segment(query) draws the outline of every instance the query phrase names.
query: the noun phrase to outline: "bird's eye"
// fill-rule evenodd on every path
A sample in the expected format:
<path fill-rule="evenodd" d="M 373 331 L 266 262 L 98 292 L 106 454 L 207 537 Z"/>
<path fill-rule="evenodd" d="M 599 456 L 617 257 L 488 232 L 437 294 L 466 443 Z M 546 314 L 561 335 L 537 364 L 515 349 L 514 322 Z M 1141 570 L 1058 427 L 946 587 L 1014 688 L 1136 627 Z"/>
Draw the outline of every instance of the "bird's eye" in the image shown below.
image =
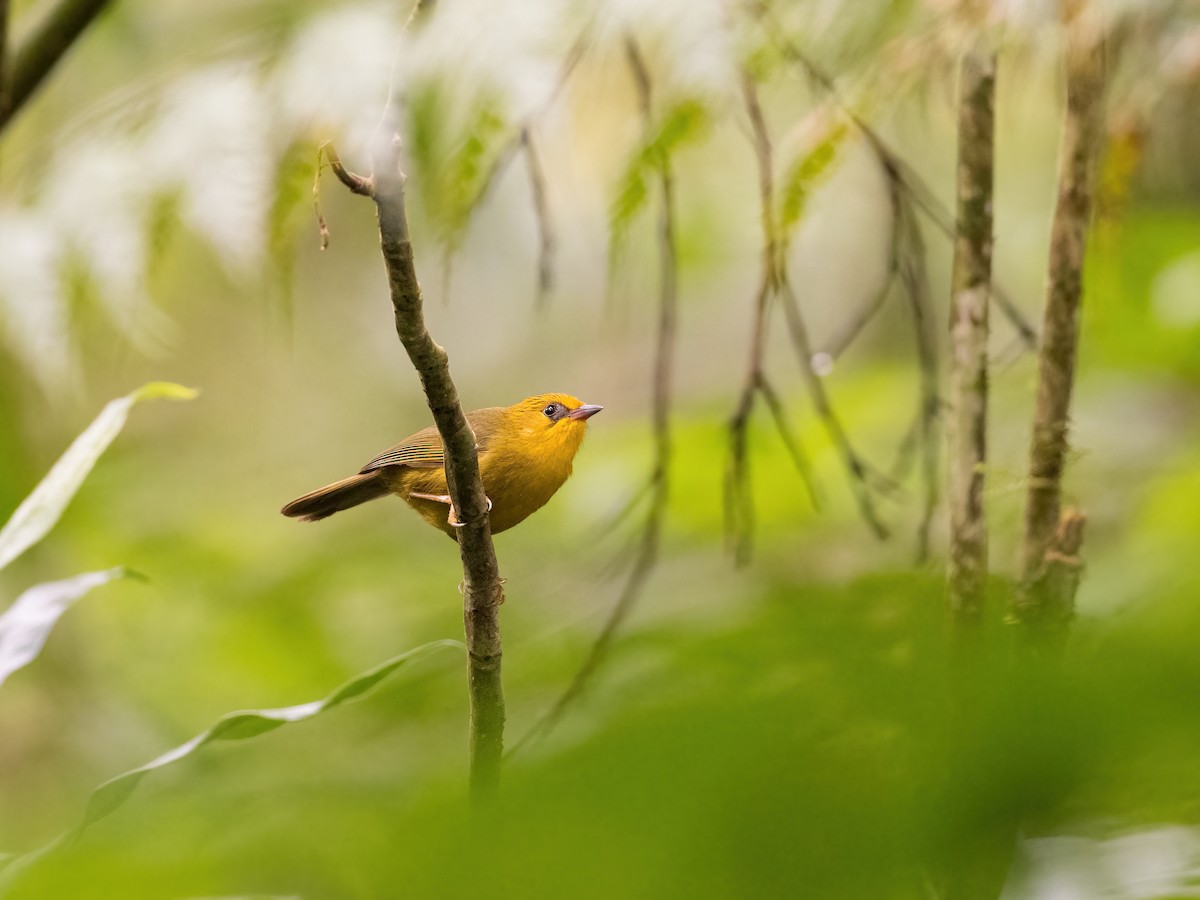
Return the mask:
<path fill-rule="evenodd" d="M 553 419 L 558 409 L 558 404 L 553 403 L 546 406 L 543 410 L 543 414 L 547 417 Z"/>

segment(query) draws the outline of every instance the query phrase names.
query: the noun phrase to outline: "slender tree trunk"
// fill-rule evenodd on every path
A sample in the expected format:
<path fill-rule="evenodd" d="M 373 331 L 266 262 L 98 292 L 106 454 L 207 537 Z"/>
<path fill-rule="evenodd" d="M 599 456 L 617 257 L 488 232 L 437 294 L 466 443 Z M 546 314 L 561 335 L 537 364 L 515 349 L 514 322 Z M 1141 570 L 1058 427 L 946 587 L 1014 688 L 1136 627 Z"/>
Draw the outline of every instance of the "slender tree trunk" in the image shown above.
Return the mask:
<path fill-rule="evenodd" d="M 948 600 L 955 625 L 970 627 L 981 619 L 988 571 L 987 524 L 984 504 L 988 387 L 987 355 L 992 267 L 993 229 L 994 115 L 996 57 L 993 51 L 974 47 L 962 59 L 959 92 L 959 141 L 957 179 L 958 210 L 953 270 L 950 326 L 952 347 L 948 436 L 950 462 Z"/>
<path fill-rule="evenodd" d="M 1076 558 L 1082 531 L 1082 514 L 1072 511 L 1068 521 L 1060 521 L 1061 483 L 1068 443 L 1068 426 L 1079 334 L 1083 264 L 1092 203 L 1095 160 L 1102 137 L 1104 72 L 1101 33 L 1091 14 L 1089 0 L 1073 0 L 1065 5 L 1067 104 L 1061 152 L 1058 195 L 1052 227 L 1047 290 L 1026 508 L 1021 584 L 1013 603 L 1013 616 L 1019 623 L 1062 637 L 1073 613 L 1075 580 L 1049 577 L 1048 552 L 1064 555 L 1055 536 L 1062 528 L 1067 543 L 1075 543 L 1070 556 Z"/>

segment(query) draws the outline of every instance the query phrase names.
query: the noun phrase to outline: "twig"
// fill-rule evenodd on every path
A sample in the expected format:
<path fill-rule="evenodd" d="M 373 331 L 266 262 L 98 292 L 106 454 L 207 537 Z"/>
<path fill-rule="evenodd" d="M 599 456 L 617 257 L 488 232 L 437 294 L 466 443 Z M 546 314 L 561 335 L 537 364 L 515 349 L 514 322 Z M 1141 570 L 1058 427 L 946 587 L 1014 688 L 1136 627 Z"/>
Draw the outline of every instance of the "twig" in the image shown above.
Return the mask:
<path fill-rule="evenodd" d="M 907 470 L 909 453 L 921 450 L 923 492 L 922 511 L 917 528 L 917 563 L 924 562 L 928 558 L 931 526 L 937 502 L 938 466 L 936 424 L 939 411 L 937 345 L 933 327 L 932 303 L 929 294 L 924 245 L 914 208 L 916 203 L 911 192 L 906 191 L 901 162 L 875 137 L 869 135 L 868 140 L 886 181 L 892 221 L 888 265 L 883 284 L 875 296 L 842 331 L 828 349 L 812 357 L 814 373 L 821 358 L 831 361 L 844 350 L 882 306 L 896 281 L 900 282 L 913 315 L 916 350 L 920 375 L 919 406 L 913 429 L 907 434 L 899 449 L 888 487 L 897 487 L 896 473 Z M 801 348 L 807 347 L 807 341 L 799 341 Z M 875 471 L 865 467 L 867 474 Z"/>
<path fill-rule="evenodd" d="M 948 558 L 947 595 L 953 622 L 959 629 L 976 627 L 982 618 L 988 567 L 987 522 L 984 501 L 987 425 L 988 383 L 987 353 L 993 236 L 994 106 L 996 71 L 996 52 L 981 47 L 968 50 L 961 63 L 958 121 L 958 231 L 953 264 L 950 333 L 953 349 L 950 370 L 950 404 L 952 412 L 948 419 L 950 528 Z"/>
<path fill-rule="evenodd" d="M 743 100 L 751 126 L 749 137 L 756 156 L 758 174 L 761 224 L 763 236 L 760 277 L 755 293 L 754 313 L 747 369 L 736 407 L 729 423 L 729 453 L 724 482 L 725 534 L 739 566 L 749 561 L 754 531 L 754 509 L 748 462 L 748 430 L 757 395 L 763 396 L 783 441 L 796 464 L 814 507 L 819 508 L 818 496 L 807 457 L 793 437 L 782 405 L 765 372 L 765 357 L 771 302 L 779 290 L 780 262 L 783 252 L 774 210 L 775 194 L 772 145 L 754 83 L 748 72 L 742 72 Z"/>
<path fill-rule="evenodd" d="M 753 79 L 747 71 L 742 73 L 743 100 L 751 125 L 759 175 L 763 252 L 764 275 L 762 279 L 756 308 L 760 310 L 773 294 L 783 306 L 788 331 L 799 358 L 803 379 L 818 416 L 842 459 L 862 517 L 878 538 L 886 538 L 889 532 L 876 513 L 868 480 L 869 468 L 857 454 L 829 398 L 822 379 L 813 368 L 813 347 L 788 275 L 784 244 L 780 237 L 774 210 L 774 189 L 771 139 Z M 764 382 L 760 360 L 757 381 L 759 388 Z M 762 340 L 756 333 L 755 342 Z"/>
<path fill-rule="evenodd" d="M 913 313 L 914 331 L 919 370 L 919 446 L 921 451 L 923 496 L 922 513 L 917 530 L 917 562 L 922 563 L 928 558 L 931 526 L 938 499 L 938 446 L 937 425 L 941 403 L 938 391 L 938 354 L 932 302 L 929 291 L 925 249 L 919 225 L 910 204 L 902 203 L 900 207 L 901 228 L 908 246 L 902 257 L 901 279 Z"/>
<path fill-rule="evenodd" d="M 539 237 L 538 272 L 538 289 L 536 306 L 540 308 L 544 306 L 552 289 L 554 272 L 553 261 L 556 245 L 555 235 L 547 198 L 547 184 L 544 171 L 532 140 L 530 129 L 527 125 L 521 129 L 521 142 L 531 188 L 531 195 Z"/>
<path fill-rule="evenodd" d="M 813 61 L 793 43 L 786 39 L 781 25 L 763 2 L 754 4 L 773 40 L 785 58 L 799 65 L 813 82 L 820 86 L 864 137 L 889 181 L 894 182 L 905 195 L 923 211 L 944 235 L 954 241 L 955 235 L 954 215 L 938 201 L 935 193 L 911 167 L 907 165 L 874 128 L 861 117 L 841 96 L 832 77 Z M 1003 289 L 997 285 L 992 290 L 997 305 L 1029 349 L 1037 348 L 1038 339 L 1036 330 Z"/>
<path fill-rule="evenodd" d="M 547 184 L 543 168 L 532 141 L 532 131 L 538 121 L 554 104 L 583 57 L 589 36 L 589 28 L 585 28 L 575 40 L 564 59 L 551 92 L 540 106 L 518 123 L 516 128 L 496 153 L 481 180 L 480 185 L 468 207 L 473 210 L 483 204 L 518 152 L 524 157 L 530 184 L 531 197 L 539 233 L 538 278 L 537 306 L 542 306 L 548 298 L 553 285 L 553 260 L 556 244 L 547 198 Z M 452 260 L 456 247 L 448 246 L 443 259 L 443 296 L 447 298 Z"/>
<path fill-rule="evenodd" d="M 556 81 L 544 103 L 518 123 L 517 127 L 495 155 L 483 178 L 472 205 L 477 206 L 485 200 L 516 154 L 523 146 L 526 131 L 532 129 L 543 116 L 551 109 L 582 59 L 587 46 L 589 31 L 585 28 L 572 45 L 562 63 Z"/>
<path fill-rule="evenodd" d="M 605 657 L 619 629 L 633 609 L 647 579 L 657 563 L 662 522 L 666 506 L 656 502 L 652 506 L 643 527 L 638 554 L 620 595 L 601 632 L 592 645 L 587 656 L 567 688 L 551 708 L 509 751 L 510 757 L 548 734 L 561 719 L 566 710 L 581 696 L 587 684 Z"/>
<path fill-rule="evenodd" d="M 899 271 L 898 259 L 894 251 L 883 283 L 868 303 L 859 309 L 853 318 L 844 323 L 839 331 L 827 339 L 822 350 L 815 351 L 814 366 L 821 358 L 827 358 L 830 364 L 838 359 L 858 337 L 867 324 L 882 310 L 892 290 Z"/>
<path fill-rule="evenodd" d="M 318 149 L 318 162 L 320 158 L 320 154 L 323 150 L 331 169 L 342 184 L 354 194 L 375 199 L 375 192 L 374 181 L 372 177 L 362 177 L 345 169 L 332 143 L 328 141 L 322 143 Z"/>
<path fill-rule="evenodd" d="M 346 170 L 342 164 L 331 141 L 325 141 L 318 146 L 316 165 L 312 188 L 313 205 L 319 228 L 321 250 L 329 249 L 330 233 L 320 202 L 320 181 L 326 162 L 344 186 L 354 193 L 361 196 L 373 197 L 374 193 L 372 178 L 359 176 Z"/>
<path fill-rule="evenodd" d="M 840 456 L 862 517 L 878 539 L 886 539 L 891 534 L 877 514 L 868 481 L 873 475 L 872 470 L 858 454 L 831 402 L 822 380 L 812 368 L 812 349 L 807 327 L 803 320 L 798 301 L 781 267 L 779 289 L 789 334 L 796 352 L 802 374 L 817 413 Z"/>
<path fill-rule="evenodd" d="M 814 508 L 819 510 L 821 506 L 814 479 L 810 460 L 799 441 L 792 433 L 782 402 L 772 384 L 764 377 L 759 382 L 758 388 L 775 422 L 777 430 L 805 485 L 810 501 Z"/>
<path fill-rule="evenodd" d="M 6 105 L 0 109 L 0 131 L 4 130 L 62 58 L 108 4 L 109 0 L 62 0 L 43 18 L 11 56 L 12 62 L 5 84 Z"/>
<path fill-rule="evenodd" d="M 625 510 L 630 510 L 648 493 L 651 504 L 642 528 L 638 554 L 618 600 L 584 661 L 567 688 L 554 705 L 517 744 L 513 752 L 550 731 L 569 707 L 581 694 L 606 655 L 616 634 L 635 606 L 647 579 L 657 563 L 662 531 L 670 495 L 670 470 L 672 454 L 671 417 L 672 382 L 678 314 L 678 258 L 673 171 L 669 154 L 659 149 L 655 159 L 660 195 L 657 241 L 659 252 L 659 308 L 654 359 L 652 424 L 655 450 L 653 468 L 645 484 Z M 653 84 L 646 62 L 634 37 L 627 33 L 625 40 L 626 57 L 635 83 L 644 130 L 649 135 L 653 127 Z"/>

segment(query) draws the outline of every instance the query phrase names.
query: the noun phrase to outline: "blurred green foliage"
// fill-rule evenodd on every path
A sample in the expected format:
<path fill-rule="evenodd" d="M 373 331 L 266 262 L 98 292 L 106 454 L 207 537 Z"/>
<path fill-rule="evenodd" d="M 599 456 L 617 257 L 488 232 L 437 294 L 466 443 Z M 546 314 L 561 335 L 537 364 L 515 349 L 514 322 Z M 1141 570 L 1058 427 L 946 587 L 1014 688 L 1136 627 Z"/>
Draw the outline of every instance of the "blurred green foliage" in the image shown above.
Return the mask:
<path fill-rule="evenodd" d="M 510 763 L 501 795 L 473 811 L 465 797 L 459 753 L 460 668 L 426 668 L 317 723 L 190 761 L 182 773 L 147 787 L 136 803 L 27 875 L 25 889 L 40 896 L 179 896 L 262 893 L 349 897 L 411 896 L 728 896 L 921 897 L 949 877 L 976 885 L 971 896 L 994 895 L 1016 851 L 1016 836 L 1032 837 L 1064 821 L 1103 821 L 1117 815 L 1126 826 L 1191 819 L 1199 812 L 1195 793 L 1180 790 L 1200 777 L 1193 689 L 1200 671 L 1191 640 L 1200 618 L 1188 596 L 1167 597 L 1119 625 L 1083 625 L 1077 654 L 1063 667 L 1012 656 L 1004 623 L 991 622 L 966 654 L 947 653 L 939 579 L 900 574 L 873 576 L 842 587 L 796 587 L 788 577 L 714 626 L 696 629 L 684 612 L 624 642 L 610 666 L 626 674 L 589 701 L 591 722 L 582 732 L 520 752 Z"/>
<path fill-rule="evenodd" d="M 698 41 L 703 3 L 617 11 L 536 130 L 558 245 L 556 294 L 533 315 L 537 236 L 520 165 L 492 173 L 523 111 L 538 107 L 495 67 L 473 82 L 498 45 L 520 69 L 512 15 L 439 0 L 450 21 L 440 50 L 394 56 L 401 15 L 389 7 L 268 2 L 118 4 L 4 139 L 0 211 L 41 202 L 73 164 L 104 151 L 141 174 L 179 167 L 130 201 L 147 253 L 75 255 L 65 319 L 80 378 L 50 391 L 10 343 L 18 307 L 5 306 L 0 360 L 0 517 L 7 518 L 104 400 L 161 377 L 202 388 L 194 404 L 147 408 L 93 472 L 54 533 L 3 573 L 0 598 L 67 573 L 126 565 L 149 580 L 114 583 L 63 618 L 38 661 L 6 682 L 0 701 L 0 851 L 38 849 L 78 822 L 94 787 L 187 741 L 230 710 L 283 708 L 314 701 L 380 662 L 428 642 L 462 636 L 456 548 L 388 499 L 309 527 L 279 517 L 282 501 L 356 468 L 429 417 L 394 337 L 370 206 L 323 178 L 321 201 L 334 240 L 323 254 L 309 202 L 317 143 L 335 137 L 348 166 L 364 172 L 389 71 L 414 65 L 408 140 L 413 234 L 431 331 L 447 348 L 463 400 L 474 408 L 559 389 L 603 404 L 571 481 L 547 508 L 497 542 L 508 598 L 503 614 L 510 748 L 546 713 L 585 656 L 618 590 L 636 528 L 603 529 L 645 477 L 656 274 L 649 186 L 659 154 L 671 153 L 679 206 L 680 306 L 670 499 L 660 563 L 596 679 L 550 737 L 515 752 L 493 805 L 471 810 L 467 797 L 464 668 L 449 654 L 414 663 L 354 703 L 256 739 L 206 747 L 142 780 L 126 806 L 19 874 L 14 897 L 746 896 L 923 897 L 942 895 L 1038 897 L 1041 838 L 1093 840 L 1199 822 L 1195 548 L 1200 537 L 1199 204 L 1178 173 L 1148 168 L 1093 234 L 1067 495 L 1090 514 L 1080 612 L 1067 659 L 1057 668 L 1015 654 L 1000 614 L 1019 532 L 1035 360 L 1013 354 L 1007 325 L 996 322 L 988 486 L 995 602 L 978 641 L 955 653 L 945 635 L 939 565 L 911 569 L 918 502 L 909 477 L 879 505 L 897 537 L 877 544 L 857 516 L 841 462 L 814 418 L 781 328 L 772 333 L 768 364 L 816 470 L 823 506 L 817 513 L 765 416 L 749 432 L 757 524 L 754 566 L 735 571 L 724 552 L 721 484 L 729 416 L 744 369 L 760 250 L 755 166 L 736 94 L 712 86 L 735 70 L 706 51 L 764 58 L 762 99 L 776 147 L 794 282 L 818 348 L 876 294 L 887 263 L 890 203 L 855 130 L 837 126 L 794 148 L 822 95 L 746 34 Z M 946 201 L 955 140 L 947 90 L 955 40 L 940 4 L 783 4 L 778 16 Z M 1038 318 L 1058 135 L 1058 88 L 1046 22 L 1013 22 L 1000 79 L 997 273 L 1027 315 Z M 890 472 L 919 402 L 907 310 L 889 303 L 827 376 L 831 398 L 864 458 Z M 143 142 L 183 81 L 233 62 L 236 78 L 212 81 L 219 113 L 231 80 L 268 111 L 256 129 L 270 157 L 256 169 L 200 140 L 239 134 L 199 125 L 187 145 Z M 145 272 L 146 305 L 175 324 L 156 354 L 142 351 L 104 309 L 95 270 L 114 256 Z M 644 129 L 619 43 L 625 15 L 640 29 L 655 82 L 655 121 Z M 114 182 L 91 174 L 69 207 L 114 232 Z M 1103 885 L 1092 893 L 1144 897 L 1194 894 L 1195 850 L 1156 893 Z M 256 208 L 263 253 L 240 259 L 221 240 Z M 931 286 L 943 322 L 949 246 L 928 229 Z M 579 32 L 575 21 L 536 34 L 554 72 Z M 609 229 L 626 236 L 615 280 L 627 302 L 610 306 L 604 276 Z M 197 225 L 196 204 L 232 183 L 227 209 Z M 438 255 L 456 248 L 452 303 L 436 283 Z M 1154 139 L 1185 143 L 1167 120 Z"/>

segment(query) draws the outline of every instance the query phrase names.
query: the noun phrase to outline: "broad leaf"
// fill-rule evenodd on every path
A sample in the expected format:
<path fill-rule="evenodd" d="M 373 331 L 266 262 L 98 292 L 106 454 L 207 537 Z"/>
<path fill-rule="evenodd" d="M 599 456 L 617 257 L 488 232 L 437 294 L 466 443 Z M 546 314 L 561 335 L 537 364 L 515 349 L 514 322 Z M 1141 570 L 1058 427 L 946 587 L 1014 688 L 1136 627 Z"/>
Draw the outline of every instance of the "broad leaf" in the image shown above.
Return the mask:
<path fill-rule="evenodd" d="M 128 395 L 111 401 L 85 431 L 77 437 L 35 489 L 17 509 L 0 532 L 0 570 L 5 567 L 45 536 L 58 520 L 96 462 L 122 429 L 134 404 L 141 400 L 160 398 L 192 399 L 198 392 L 180 385 L 164 382 L 153 382 Z"/>
<path fill-rule="evenodd" d="M 39 654 L 56 622 L 67 609 L 91 590 L 123 575 L 123 569 L 115 568 L 110 570 L 82 574 L 69 579 L 42 584 L 25 591 L 0 618 L 0 686 L 14 672 L 30 663 Z"/>

